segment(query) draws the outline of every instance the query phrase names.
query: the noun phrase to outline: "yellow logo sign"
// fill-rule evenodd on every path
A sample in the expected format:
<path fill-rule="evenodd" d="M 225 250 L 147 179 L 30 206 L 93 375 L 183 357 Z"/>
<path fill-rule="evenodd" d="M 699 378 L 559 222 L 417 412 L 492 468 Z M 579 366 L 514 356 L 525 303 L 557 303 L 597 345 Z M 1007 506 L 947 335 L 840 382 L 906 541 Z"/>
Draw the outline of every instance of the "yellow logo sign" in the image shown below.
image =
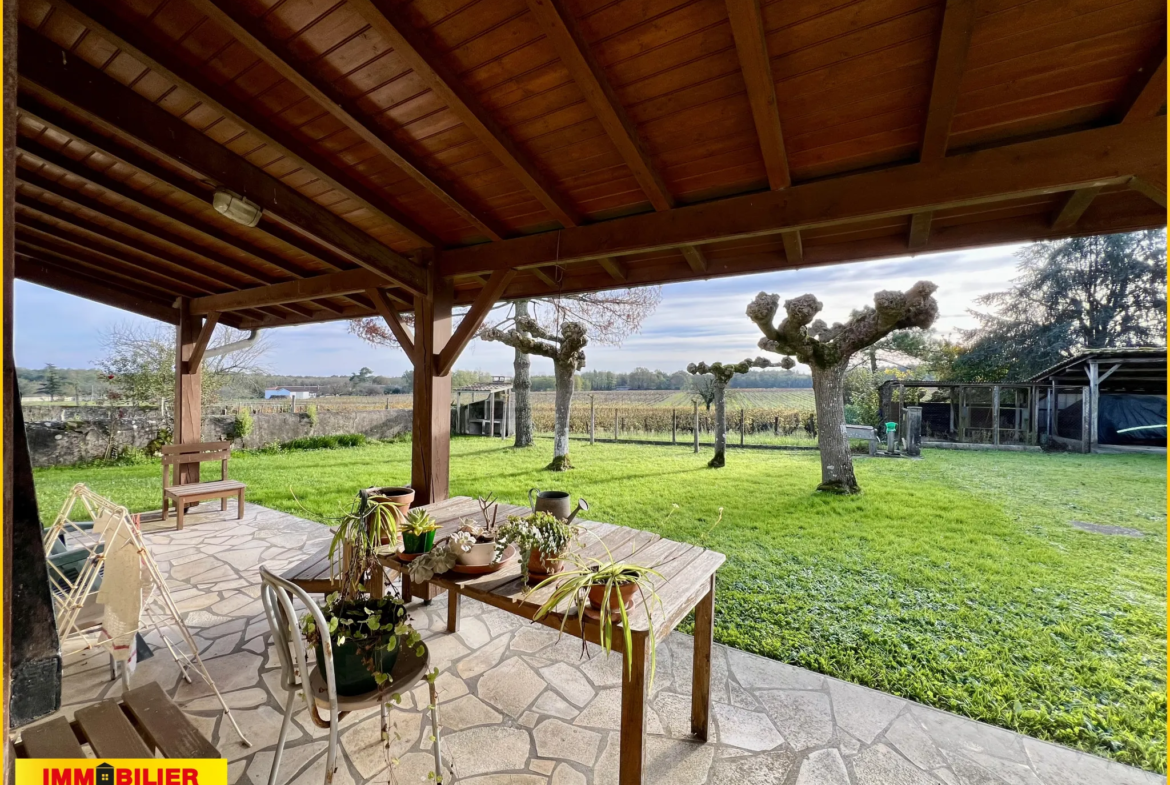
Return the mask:
<path fill-rule="evenodd" d="M 227 785 L 227 763 L 224 759 L 17 759 L 15 785 Z"/>

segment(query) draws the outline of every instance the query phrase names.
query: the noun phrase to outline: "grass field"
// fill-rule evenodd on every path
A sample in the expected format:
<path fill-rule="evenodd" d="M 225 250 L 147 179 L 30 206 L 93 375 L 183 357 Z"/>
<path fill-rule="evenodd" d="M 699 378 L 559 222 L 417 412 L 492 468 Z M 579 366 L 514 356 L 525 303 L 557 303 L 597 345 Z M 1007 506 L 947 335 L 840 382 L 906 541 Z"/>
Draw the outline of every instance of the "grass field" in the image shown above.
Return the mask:
<path fill-rule="evenodd" d="M 640 407 L 691 408 L 694 397 L 692 392 L 673 390 L 633 390 L 629 391 L 582 391 L 574 393 L 574 406 L 588 406 L 590 397 L 594 398 L 597 407 Z M 726 402 L 728 409 L 789 409 L 797 411 L 812 411 L 814 407 L 812 388 L 727 389 Z M 554 406 L 555 392 L 533 392 L 531 398 L 534 406 Z"/>
<path fill-rule="evenodd" d="M 708 450 L 698 455 L 683 447 L 573 444 L 574 471 L 560 476 L 543 472 L 552 450 L 546 438 L 531 450 L 515 450 L 482 438 L 454 440 L 451 493 L 473 495 L 494 491 L 504 500 L 522 503 L 530 486 L 560 487 L 589 498 L 592 518 L 646 529 L 720 550 L 729 556 L 719 575 L 715 637 L 724 643 L 1145 768 L 1166 770 L 1166 462 L 1158 456 L 926 451 L 922 461 L 859 459 L 856 469 L 865 494 L 847 499 L 814 494 L 820 468 L 816 453 L 731 452 L 725 470 L 707 470 Z M 232 475 L 249 483 L 250 500 L 321 521 L 340 512 L 358 486 L 404 483 L 409 476 L 410 444 L 395 443 L 345 450 L 238 456 L 232 460 Z M 159 507 L 159 465 L 140 466 L 41 469 L 36 474 L 43 518 L 50 518 L 72 484 L 81 481 L 138 511 Z M 1127 526 L 1144 532 L 1143 538 L 1095 535 L 1069 526 L 1071 520 Z"/>

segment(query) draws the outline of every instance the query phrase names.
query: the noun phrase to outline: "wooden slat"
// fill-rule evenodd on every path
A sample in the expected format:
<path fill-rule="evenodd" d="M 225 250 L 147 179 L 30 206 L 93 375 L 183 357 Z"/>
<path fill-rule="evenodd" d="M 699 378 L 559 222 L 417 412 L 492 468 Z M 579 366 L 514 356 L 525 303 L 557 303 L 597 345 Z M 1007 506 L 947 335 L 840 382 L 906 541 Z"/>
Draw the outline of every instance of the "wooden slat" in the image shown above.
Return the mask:
<path fill-rule="evenodd" d="M 581 33 L 571 12 L 561 0 L 528 0 L 528 8 L 553 46 L 600 122 L 656 211 L 674 207 L 674 200 L 662 179 L 633 124 Z"/>
<path fill-rule="evenodd" d="M 1054 216 L 1052 222 L 1052 228 L 1059 230 L 1063 230 L 1072 228 L 1088 208 L 1101 190 L 1100 186 L 1075 190 L 1070 193 Z"/>
<path fill-rule="evenodd" d="M 68 721 L 63 717 L 57 717 L 49 721 L 22 731 L 22 742 L 28 757 L 33 758 L 85 758 L 85 754 Z"/>
<path fill-rule="evenodd" d="M 945 156 L 961 82 L 965 68 L 975 19 L 975 0 L 947 0 L 936 61 L 928 111 L 919 159 L 924 162 L 937 161 Z"/>
<path fill-rule="evenodd" d="M 163 455 L 184 454 L 196 452 L 202 452 L 221 451 L 230 449 L 231 442 L 227 440 L 220 441 L 164 445 L 158 449 Z"/>
<path fill-rule="evenodd" d="M 470 308 L 463 316 L 459 325 L 440 352 L 436 367 L 437 375 L 444 376 L 449 374 L 462 351 L 476 334 L 505 289 L 516 275 L 516 270 L 494 272 Z"/>
<path fill-rule="evenodd" d="M 628 279 L 629 275 L 628 267 L 623 263 L 616 259 L 609 257 L 601 257 L 598 261 L 602 267 L 615 281 L 624 282 Z"/>
<path fill-rule="evenodd" d="M 798 265 L 803 262 L 803 246 L 800 232 L 798 231 L 788 231 L 781 234 L 787 260 L 794 265 Z"/>
<path fill-rule="evenodd" d="M 560 193 L 555 185 L 537 165 L 508 135 L 472 93 L 463 80 L 431 47 L 420 30 L 404 15 L 402 7 L 385 0 L 350 0 L 349 4 L 386 40 L 415 73 L 462 121 L 529 192 L 538 199 L 553 216 L 565 226 L 575 226 L 581 221 L 576 207 Z"/>
<path fill-rule="evenodd" d="M 97 3 L 87 2 L 83 10 L 69 0 L 51 0 L 54 6 L 164 77 L 197 95 L 201 101 L 251 133 L 275 150 L 392 226 L 405 236 L 425 245 L 434 245 L 437 241 L 430 232 L 405 215 L 386 199 L 335 165 L 315 154 L 297 139 L 266 118 L 249 102 L 236 99 L 210 79 L 202 69 L 188 65 L 176 56 L 173 47 L 146 34 L 114 12 Z M 232 182 L 224 178 L 223 184 Z"/>
<path fill-rule="evenodd" d="M 237 0 L 191 0 L 193 5 L 230 33 L 251 52 L 260 57 L 279 74 L 293 84 L 417 183 L 492 240 L 502 239 L 505 229 L 492 219 L 471 209 L 471 194 L 456 195 L 458 185 L 448 182 L 440 183 L 438 174 L 426 172 L 427 166 L 405 146 L 397 142 L 380 126 L 368 117 L 333 84 L 312 74 L 284 44 L 268 34 L 260 20 L 251 16 Z"/>
<path fill-rule="evenodd" d="M 770 187 L 775 190 L 786 188 L 792 183 L 778 110 L 771 60 L 767 45 L 759 0 L 726 0 L 734 40 Z"/>
<path fill-rule="evenodd" d="M 126 706 L 147 738 L 166 758 L 219 758 L 220 754 L 208 739 L 203 737 L 182 711 L 168 698 L 155 681 L 125 693 L 123 699 Z"/>
<path fill-rule="evenodd" d="M 189 454 L 164 454 L 161 459 L 162 465 L 171 465 L 178 464 L 183 465 L 188 464 L 226 460 L 230 458 L 230 451 L 225 450 L 223 451 Z"/>
<path fill-rule="evenodd" d="M 933 216 L 933 212 L 921 212 L 912 214 L 908 240 L 908 248 L 912 250 L 919 250 L 925 247 L 929 240 Z"/>
<path fill-rule="evenodd" d="M 112 758 L 153 758 L 152 753 L 116 702 L 108 700 L 97 704 L 84 707 L 76 711 L 75 720 L 82 734 L 86 739 L 97 757 Z"/>
<path fill-rule="evenodd" d="M 697 273 L 703 273 L 707 271 L 707 261 L 702 251 L 697 246 L 681 246 L 680 250 L 686 261 L 693 271 Z"/>
<path fill-rule="evenodd" d="M 243 482 L 232 480 L 215 481 L 192 483 L 166 487 L 165 492 L 169 495 L 188 497 L 202 493 L 212 494 L 225 491 L 234 491 L 247 487 Z"/>
<path fill-rule="evenodd" d="M 88 118 L 116 135 L 130 136 L 175 164 L 225 184 L 260 205 L 268 215 L 277 217 L 293 230 L 309 233 L 358 264 L 415 293 L 425 292 L 423 271 L 412 262 L 301 194 L 103 73 L 76 57 L 63 57 L 63 50 L 30 30 L 20 37 L 20 83 L 24 89 L 42 90 L 61 98 Z"/>

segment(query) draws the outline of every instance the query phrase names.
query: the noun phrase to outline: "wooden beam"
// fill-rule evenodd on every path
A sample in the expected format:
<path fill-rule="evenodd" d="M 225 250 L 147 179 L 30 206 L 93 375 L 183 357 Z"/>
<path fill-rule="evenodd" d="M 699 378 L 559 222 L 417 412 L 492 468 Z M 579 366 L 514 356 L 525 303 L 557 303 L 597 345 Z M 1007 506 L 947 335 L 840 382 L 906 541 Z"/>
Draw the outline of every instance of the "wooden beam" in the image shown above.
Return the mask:
<path fill-rule="evenodd" d="M 348 4 L 386 40 L 415 73 L 462 121 L 467 127 L 528 191 L 540 201 L 555 219 L 567 227 L 579 224 L 581 219 L 575 206 L 559 192 L 555 184 L 539 167 L 507 134 L 478 100 L 464 82 L 463 78 L 447 65 L 426 39 L 423 33 L 405 13 L 404 8 L 386 0 L 350 0 Z"/>
<path fill-rule="evenodd" d="M 1081 217 L 1101 190 L 1100 185 L 1073 191 L 1065 198 L 1061 206 L 1054 215 L 1052 221 L 1052 228 L 1059 230 L 1071 229 Z"/>
<path fill-rule="evenodd" d="M 933 218 L 933 212 L 927 211 L 912 214 L 908 239 L 908 248 L 912 250 L 919 250 L 925 247 L 929 241 L 931 226 Z"/>
<path fill-rule="evenodd" d="M 217 312 L 210 312 L 206 317 L 200 329 L 198 337 L 192 349 L 189 363 L 191 368 L 196 368 L 200 366 L 203 360 L 205 353 L 215 329 L 219 321 L 221 315 Z"/>
<path fill-rule="evenodd" d="M 1152 171 L 1165 166 L 1166 117 L 1160 117 L 1145 123 L 1110 126 L 950 156 L 935 164 L 913 164 L 792 186 L 784 191 L 754 194 L 645 214 L 471 247 L 441 251 L 437 255 L 443 276 L 452 276 L 588 260 L 696 244 L 764 236 L 790 230 L 828 226 L 1070 190 L 1081 187 L 1128 182 L 1136 172 Z"/>
<path fill-rule="evenodd" d="M 424 163 L 405 145 L 394 140 L 387 130 L 361 111 L 356 104 L 330 82 L 313 74 L 286 45 L 267 32 L 261 21 L 247 12 L 238 0 L 191 0 L 191 4 L 228 32 L 253 54 L 261 58 L 281 76 L 294 85 L 428 192 L 492 240 L 502 239 L 506 230 L 493 220 L 480 215 L 465 206 L 473 197 L 469 194 L 453 195 L 457 186 L 450 182 L 440 184 L 439 175 L 426 172 Z"/>
<path fill-rule="evenodd" d="M 601 257 L 598 261 L 604 270 L 615 280 L 619 282 L 625 282 L 629 276 L 629 271 L 627 266 L 618 260 L 611 257 Z"/>
<path fill-rule="evenodd" d="M 538 267 L 534 267 L 529 271 L 550 289 L 558 289 L 558 282 L 550 276 L 542 269 Z"/>
<path fill-rule="evenodd" d="M 516 274 L 514 270 L 494 272 L 485 287 L 480 291 L 471 307 L 464 315 L 458 327 L 439 354 L 436 366 L 436 373 L 440 376 L 447 376 L 465 347 L 478 332 L 486 318 Z"/>
<path fill-rule="evenodd" d="M 428 265 L 428 296 L 415 298 L 415 334 L 416 356 L 413 391 L 412 452 L 411 486 L 416 492 L 416 503 L 425 504 L 443 500 L 449 496 L 451 377 L 439 375 L 436 367 L 439 355 L 451 337 L 452 305 L 452 289 L 450 283 L 439 277 L 434 265 Z"/>
<path fill-rule="evenodd" d="M 110 281 L 52 264 L 25 253 L 16 253 L 16 277 L 36 284 L 79 297 L 100 302 L 113 307 L 170 324 L 177 324 L 179 316 L 177 310 L 165 300 L 113 285 Z"/>
<path fill-rule="evenodd" d="M 1152 178 L 1140 176 L 1135 176 L 1128 181 L 1130 188 L 1141 193 L 1163 208 L 1167 208 L 1167 191 L 1165 183 L 1156 181 Z"/>
<path fill-rule="evenodd" d="M 384 282 L 380 277 L 362 269 L 357 269 L 235 291 L 193 298 L 190 303 L 191 312 L 197 316 L 217 311 L 228 311 L 312 300 L 319 298 L 362 292 L 381 287 Z"/>
<path fill-rule="evenodd" d="M 688 246 L 681 246 L 679 249 L 688 264 L 695 273 L 706 273 L 708 266 L 707 261 L 701 250 L 696 246 Z"/>
<path fill-rule="evenodd" d="M 189 312 L 186 298 L 180 298 L 176 304 L 179 318 L 176 328 L 176 344 L 174 358 L 175 383 L 173 403 L 173 444 L 202 443 L 202 382 L 201 365 L 192 362 L 195 346 L 200 336 L 201 320 Z M 176 464 L 175 481 L 180 484 L 200 481 L 200 464 Z"/>
<path fill-rule="evenodd" d="M 781 234 L 787 260 L 790 264 L 797 265 L 802 264 L 804 256 L 802 238 L 799 230 L 782 232 Z"/>
<path fill-rule="evenodd" d="M 1167 102 L 1166 44 L 1164 39 L 1149 58 L 1132 83 L 1122 103 L 1121 118 L 1122 123 L 1140 122 L 1151 119 L 1159 114 Z"/>
<path fill-rule="evenodd" d="M 70 0 L 50 0 L 53 6 L 162 76 L 196 95 L 200 101 L 252 134 L 279 153 L 394 228 L 404 236 L 426 246 L 435 245 L 438 241 L 431 233 L 397 208 L 383 194 L 368 186 L 312 150 L 308 145 L 261 114 L 251 102 L 233 97 L 198 67 L 187 64 L 175 53 L 175 46 L 152 37 L 113 11 L 95 2 L 84 2 L 84 11 Z M 22 59 L 21 70 L 26 66 Z"/>
<path fill-rule="evenodd" d="M 529 10 L 558 54 L 599 121 L 651 203 L 656 210 L 666 210 L 674 207 L 674 200 L 663 181 L 633 124 L 609 82 L 606 73 L 594 57 L 573 16 L 562 0 L 528 0 Z"/>
<path fill-rule="evenodd" d="M 407 326 L 403 322 L 397 311 L 383 290 L 377 288 L 368 290 L 368 294 L 378 312 L 383 318 L 408 357 L 412 359 L 412 364 L 417 362 L 415 351 L 414 337 Z"/>
<path fill-rule="evenodd" d="M 920 154 L 920 161 L 930 162 L 942 159 L 945 155 L 961 83 L 966 64 L 975 18 L 975 0 L 946 0 L 931 93 Z"/>
<path fill-rule="evenodd" d="M 785 188 L 792 184 L 779 115 L 770 55 L 768 51 L 759 0 L 726 0 L 733 35 L 770 188 L 774 190 Z"/>
<path fill-rule="evenodd" d="M 113 134 L 130 136 L 174 164 L 217 181 L 252 200 L 295 231 L 311 234 L 358 264 L 417 294 L 426 280 L 418 267 L 377 240 L 252 164 L 77 57 L 68 57 L 57 45 L 28 30 L 20 38 L 20 83 L 23 89 L 41 90 L 59 98 Z"/>

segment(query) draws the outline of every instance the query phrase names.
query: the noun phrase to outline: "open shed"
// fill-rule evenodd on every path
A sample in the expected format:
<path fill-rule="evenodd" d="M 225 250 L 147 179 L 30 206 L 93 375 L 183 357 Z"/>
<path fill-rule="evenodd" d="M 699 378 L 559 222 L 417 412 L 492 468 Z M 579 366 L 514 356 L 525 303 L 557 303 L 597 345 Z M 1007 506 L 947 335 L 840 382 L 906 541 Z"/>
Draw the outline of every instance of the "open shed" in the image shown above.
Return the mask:
<path fill-rule="evenodd" d="M 513 381 L 506 377 L 494 377 L 492 381 L 467 385 L 455 390 L 455 401 L 452 410 L 452 425 L 453 433 L 464 435 L 498 436 L 502 439 L 515 432 L 515 413 L 511 394 Z"/>

